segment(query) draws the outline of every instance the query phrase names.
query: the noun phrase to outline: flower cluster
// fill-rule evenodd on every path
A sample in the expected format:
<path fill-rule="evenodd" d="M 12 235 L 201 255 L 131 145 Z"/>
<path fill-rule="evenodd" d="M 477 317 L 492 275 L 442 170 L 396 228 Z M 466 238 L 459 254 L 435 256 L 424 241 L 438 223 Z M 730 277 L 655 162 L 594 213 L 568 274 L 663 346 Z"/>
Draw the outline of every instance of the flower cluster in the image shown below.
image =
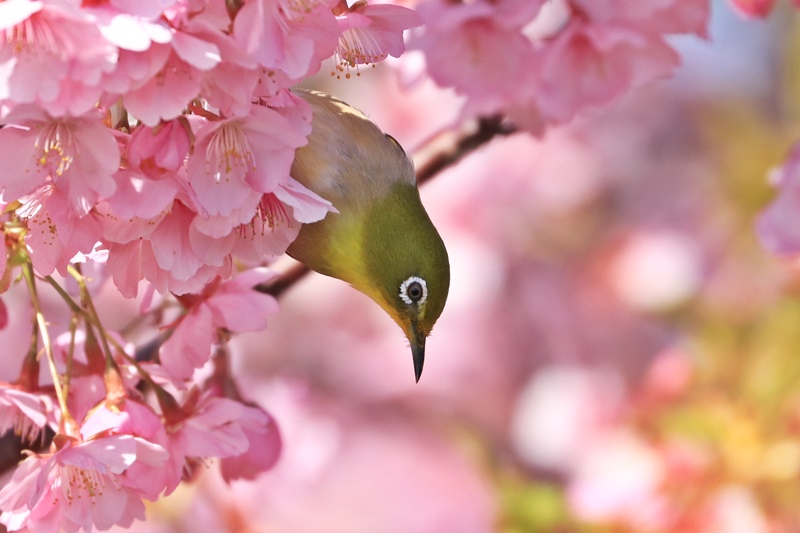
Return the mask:
<path fill-rule="evenodd" d="M 226 281 L 217 278 L 201 294 L 181 299 L 187 310 L 172 326 L 172 336 L 160 347 L 159 362 L 138 363 L 132 347 L 120 335 L 104 328 L 94 307 L 73 302 L 72 326 L 43 347 L 53 372 L 53 384 L 41 379 L 36 350 L 30 350 L 24 358 L 19 378 L 15 383 L 0 382 L 0 431 L 13 430 L 30 447 L 49 451 L 29 454 L 0 493 L 0 522 L 10 531 L 25 529 L 48 532 L 107 529 L 113 525 L 129 526 L 134 519 L 144 519 L 143 499 L 153 501 L 174 491 L 181 481 L 190 477 L 195 466 L 217 457 L 225 481 L 251 478 L 275 465 L 282 443 L 273 417 L 243 399 L 227 370 L 224 332 L 253 331 L 265 327 L 265 316 L 277 308 L 274 298 L 251 289 L 274 275 L 266 269 L 257 267 Z M 43 343 L 49 339 L 49 328 L 37 308 L 37 321 Z M 91 296 L 84 278 L 77 275 L 82 302 L 88 302 Z M 194 369 L 205 366 L 212 372 L 194 373 Z M 33 280 L 30 267 L 23 272 L 27 280 Z M 44 446 L 49 431 L 53 443 Z"/>
<path fill-rule="evenodd" d="M 36 271 L 46 276 L 56 270 L 65 275 L 71 257 L 91 252 L 98 241 L 108 253 L 107 265 L 118 288 L 126 297 L 136 295 L 139 281 L 145 278 L 160 292 L 195 293 L 217 276 L 229 277 L 235 258 L 257 263 L 282 254 L 302 224 L 322 219 L 333 207 L 290 177 L 294 151 L 305 144 L 312 118 L 308 105 L 288 89 L 320 68 L 322 60 L 335 54 L 345 66 L 374 62 L 403 51 L 402 30 L 420 23 L 415 12 L 398 6 L 359 6 L 352 10 L 325 0 L 254 0 L 227 12 L 222 1 L 79 2 L 55 0 L 15 0 L 0 3 L 0 121 L 0 155 L 9 168 L 0 179 L 3 200 L 28 227 L 25 243 Z"/>
<path fill-rule="evenodd" d="M 670 0 L 663 2 L 643 2 L 635 0 L 510 0 L 462 2 L 427 0 L 417 7 L 427 22 L 424 30 L 415 35 L 410 47 L 423 51 L 430 77 L 440 86 L 452 87 L 467 99 L 462 113 L 467 116 L 503 114 L 509 117 L 520 127 L 535 133 L 541 133 L 546 125 L 566 122 L 585 106 L 606 104 L 631 87 L 669 76 L 680 63 L 679 56 L 666 39 L 669 35 L 694 34 L 704 37 L 709 15 L 707 0 Z"/>
<path fill-rule="evenodd" d="M 14 351 L 21 353 L 22 369 L 16 381 L 0 382 L 0 433 L 15 432 L 32 450 L 0 492 L 0 521 L 10 532 L 25 529 L 42 532 L 106 530 L 144 517 L 144 502 L 170 493 L 200 465 L 217 458 L 225 480 L 250 479 L 273 466 L 282 448 L 277 425 L 269 414 L 244 399 L 228 373 L 226 340 L 232 333 L 261 330 L 277 307 L 275 298 L 252 289 L 275 275 L 261 266 L 284 252 L 304 224 L 320 220 L 336 208 L 294 179 L 291 171 L 296 148 L 306 145 L 312 119 L 310 107 L 290 89 L 332 57 L 340 73 L 403 53 L 403 30 L 422 23 L 415 11 L 399 6 L 348 5 L 329 0 L 206 0 L 81 1 L 77 0 L 8 0 L 0 3 L 0 155 L 5 169 L 0 178 L 0 200 L 6 255 L 0 263 L 0 292 L 8 302 L 26 295 L 32 306 L 33 336 L 7 347 L 2 366 L 14 366 Z M 114 332 L 93 304 L 107 279 L 123 297 L 142 297 L 138 323 L 163 330 L 151 350 L 129 344 L 134 327 Z M 27 327 L 22 312 L 10 316 L 2 300 L 0 329 Z M 67 311 L 52 311 L 55 298 Z"/>
<path fill-rule="evenodd" d="M 10 531 L 69 532 L 127 526 L 144 516 L 144 502 L 170 493 L 201 464 L 217 459 L 224 480 L 250 479 L 274 465 L 282 446 L 274 418 L 241 395 L 229 372 L 227 339 L 234 333 L 261 330 L 277 307 L 274 297 L 252 290 L 274 276 L 263 265 L 284 253 L 304 224 L 319 221 L 337 208 L 292 177 L 295 150 L 306 145 L 312 122 L 311 107 L 291 89 L 332 61 L 332 76 L 349 78 L 361 68 L 404 53 L 403 31 L 428 24 L 413 37 L 413 47 L 424 53 L 430 78 L 464 96 L 463 118 L 501 114 L 531 133 L 570 119 L 583 107 L 607 103 L 630 87 L 670 74 L 680 60 L 666 38 L 687 32 L 703 36 L 708 14 L 708 0 L 424 0 L 416 12 L 400 5 L 321 0 L 0 0 L 0 223 L 7 252 L 0 266 L 0 331 L 25 330 L 20 342 L 6 345 L 2 368 L 22 367 L 17 378 L 0 382 L 0 433 L 15 432 L 31 449 L 0 492 L 0 522 Z M 113 327 L 94 302 L 105 291 L 141 300 L 135 321 Z M 12 313 L 6 307 L 25 298 L 27 306 Z M 133 348 L 132 341 L 156 338 L 150 344 Z"/>

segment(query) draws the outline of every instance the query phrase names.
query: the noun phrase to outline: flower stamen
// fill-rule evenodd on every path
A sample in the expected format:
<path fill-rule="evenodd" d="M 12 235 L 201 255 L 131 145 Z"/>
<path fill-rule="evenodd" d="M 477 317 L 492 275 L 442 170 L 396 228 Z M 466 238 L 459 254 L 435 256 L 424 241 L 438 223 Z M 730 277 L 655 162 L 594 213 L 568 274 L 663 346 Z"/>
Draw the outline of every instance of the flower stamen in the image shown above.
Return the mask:
<path fill-rule="evenodd" d="M 219 183 L 228 175 L 235 170 L 245 173 L 256 168 L 255 159 L 253 155 L 246 135 L 237 124 L 225 124 L 218 129 L 210 140 L 206 152 L 207 165 L 214 169 L 213 173 L 214 180 Z"/>
<path fill-rule="evenodd" d="M 62 121 L 58 120 L 45 125 L 37 136 L 34 145 L 35 149 L 34 154 L 37 166 L 49 168 L 52 180 L 62 176 L 70 167 L 76 156 L 80 156 L 80 151 L 69 126 Z"/>

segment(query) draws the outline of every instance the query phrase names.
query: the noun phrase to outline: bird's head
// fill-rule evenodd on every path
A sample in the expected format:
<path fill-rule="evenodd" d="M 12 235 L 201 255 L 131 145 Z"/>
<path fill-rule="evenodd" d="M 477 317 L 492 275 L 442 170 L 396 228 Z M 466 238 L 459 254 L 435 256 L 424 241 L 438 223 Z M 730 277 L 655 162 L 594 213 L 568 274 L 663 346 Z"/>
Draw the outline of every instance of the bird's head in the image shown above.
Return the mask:
<path fill-rule="evenodd" d="M 450 274 L 448 255 L 443 242 L 420 202 L 418 190 L 404 183 L 397 183 L 385 198 L 378 202 L 366 213 L 361 232 L 361 254 L 364 267 L 360 275 L 350 281 L 355 287 L 369 296 L 385 310 L 403 330 L 410 343 L 414 362 L 415 375 L 418 382 L 423 368 L 426 339 L 443 310 L 449 290 Z"/>

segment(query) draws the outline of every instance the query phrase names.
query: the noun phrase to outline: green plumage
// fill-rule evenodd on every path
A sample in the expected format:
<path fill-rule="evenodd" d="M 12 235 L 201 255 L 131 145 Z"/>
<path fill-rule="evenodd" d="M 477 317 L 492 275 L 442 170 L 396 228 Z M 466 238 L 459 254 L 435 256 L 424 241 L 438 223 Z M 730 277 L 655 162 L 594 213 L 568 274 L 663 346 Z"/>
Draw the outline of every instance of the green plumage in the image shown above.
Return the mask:
<path fill-rule="evenodd" d="M 402 282 L 413 275 L 426 280 L 430 297 L 418 312 L 412 308 L 400 306 L 400 312 L 416 314 L 425 334 L 429 334 L 436 320 L 442 312 L 449 289 L 449 263 L 445 245 L 422 206 L 417 188 L 398 184 L 387 197 L 375 204 L 367 214 L 363 237 L 363 260 L 366 266 L 367 278 L 384 290 L 383 296 L 389 301 L 399 303 L 398 290 Z"/>
<path fill-rule="evenodd" d="M 403 329 L 411 344 L 417 380 L 422 370 L 425 340 L 443 309 L 449 289 L 449 262 L 444 244 L 421 203 L 411 162 L 396 141 L 383 133 L 361 113 L 340 101 L 321 93 L 297 91 L 313 108 L 312 130 L 308 145 L 298 150 L 291 175 L 308 188 L 332 202 L 339 214 L 332 213 L 320 222 L 305 225 L 287 253 L 317 272 L 344 280 L 376 301 Z"/>

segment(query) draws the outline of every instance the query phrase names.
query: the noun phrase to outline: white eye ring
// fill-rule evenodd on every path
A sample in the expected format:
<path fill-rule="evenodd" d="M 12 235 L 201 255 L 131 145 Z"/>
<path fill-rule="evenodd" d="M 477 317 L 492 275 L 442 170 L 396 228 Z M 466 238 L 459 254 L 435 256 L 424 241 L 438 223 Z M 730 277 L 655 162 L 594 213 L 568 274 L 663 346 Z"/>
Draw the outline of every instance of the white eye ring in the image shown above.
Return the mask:
<path fill-rule="evenodd" d="M 411 305 L 417 304 L 418 305 L 422 304 L 426 301 L 428 294 L 427 285 L 424 279 L 413 275 L 401 283 L 399 296 L 406 304 Z M 416 300 L 412 299 L 408 294 L 408 287 L 415 283 L 422 287 L 422 296 Z"/>

